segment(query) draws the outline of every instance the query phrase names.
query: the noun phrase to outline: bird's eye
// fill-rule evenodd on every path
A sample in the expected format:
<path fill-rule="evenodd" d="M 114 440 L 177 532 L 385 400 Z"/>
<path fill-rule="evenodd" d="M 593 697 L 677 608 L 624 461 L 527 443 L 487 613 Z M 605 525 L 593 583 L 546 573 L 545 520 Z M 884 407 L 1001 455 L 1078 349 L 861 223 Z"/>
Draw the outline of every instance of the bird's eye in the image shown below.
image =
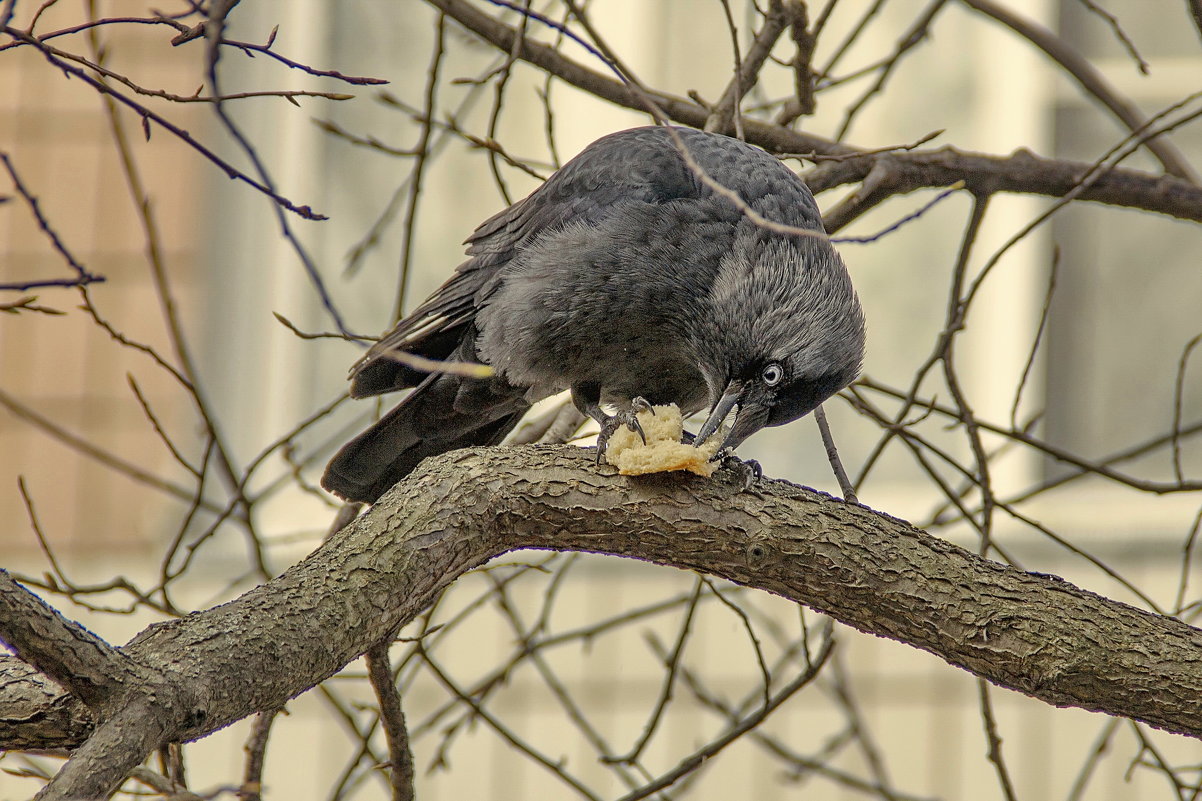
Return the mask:
<path fill-rule="evenodd" d="M 769 363 L 763 370 L 761 374 L 762 381 L 769 387 L 774 386 L 780 382 L 784 376 L 784 369 L 779 363 Z"/>

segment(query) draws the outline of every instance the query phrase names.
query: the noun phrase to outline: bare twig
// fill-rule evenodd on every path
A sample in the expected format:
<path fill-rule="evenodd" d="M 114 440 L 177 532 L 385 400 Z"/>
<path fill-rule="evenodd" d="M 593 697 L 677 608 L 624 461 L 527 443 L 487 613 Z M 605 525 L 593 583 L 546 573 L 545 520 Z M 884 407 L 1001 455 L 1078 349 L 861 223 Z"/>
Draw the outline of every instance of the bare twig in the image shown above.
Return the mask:
<path fill-rule="evenodd" d="M 1150 66 L 1140 54 L 1132 39 L 1125 32 L 1116 17 L 1095 3 L 1091 0 L 1077 0 L 1088 10 L 1103 19 L 1126 49 L 1140 72 L 1145 75 L 1149 74 Z"/>
<path fill-rule="evenodd" d="M 498 719 L 486 710 L 470 695 L 462 690 L 442 669 L 426 650 L 422 649 L 421 654 L 423 660 L 433 674 L 444 687 L 468 706 L 500 736 L 507 741 L 516 749 L 547 769 L 583 797 L 592 801 L 600 801 L 599 797 L 590 790 L 579 780 L 567 773 L 560 764 L 550 759 L 532 747 Z"/>
<path fill-rule="evenodd" d="M 724 0 L 723 5 L 733 43 L 735 64 L 734 75 L 703 126 L 708 131 L 726 132 L 734 121 L 736 137 L 743 139 L 742 114 L 738 112 L 738 106 L 743 97 L 752 90 L 758 81 L 760 72 L 771 51 L 790 20 L 782 0 L 770 0 L 761 28 L 756 34 L 745 60 L 739 56 L 738 36 L 728 2 Z"/>
<path fill-rule="evenodd" d="M 375 341 L 376 337 L 338 332 L 322 332 L 314 333 L 302 331 L 286 317 L 277 312 L 272 312 L 274 318 L 299 338 L 308 340 L 330 338 L 366 342 Z"/>
<path fill-rule="evenodd" d="M 1194 550 L 1200 535 L 1202 535 L 1202 509 L 1201 507 L 1195 517 L 1183 544 L 1180 575 L 1176 597 L 1172 613 L 1179 616 L 1183 614 L 1186 608 L 1186 595 L 1189 584 L 1190 575 L 1193 570 Z"/>
<path fill-rule="evenodd" d="M 147 398 L 143 394 L 132 374 L 127 374 L 127 381 L 144 413 L 151 424 L 155 432 L 177 462 L 199 479 L 201 473 L 200 469 L 192 465 L 184 456 L 166 432 L 160 421 L 154 413 Z"/>
<path fill-rule="evenodd" d="M 899 40 L 892 55 L 882 64 L 876 82 L 856 101 L 848 106 L 843 120 L 835 136 L 836 141 L 842 141 L 849 131 L 855 118 L 873 96 L 881 92 L 893 71 L 907 52 L 919 44 L 925 39 L 936 16 L 946 4 L 947 0 L 933 0 Z"/>
<path fill-rule="evenodd" d="M 1035 364 L 1050 317 L 1060 264 L 1060 246 L 1054 246 L 1051 263 L 1048 273 L 1048 283 L 1039 317 L 1039 321 L 1026 362 L 1015 389 L 1014 397 L 1011 407 L 1010 422 L 1012 429 L 1019 429 L 1018 419 L 1023 393 Z"/>
<path fill-rule="evenodd" d="M 327 218 L 317 213 L 307 206 L 298 206 L 234 167 L 198 141 L 191 134 L 150 109 L 125 96 L 86 73 L 83 69 L 70 64 L 38 40 L 10 27 L 5 32 L 37 48 L 49 62 L 64 72 L 76 77 L 99 92 L 110 97 L 134 111 L 145 122 L 154 122 L 183 141 L 225 172 L 228 177 L 245 183 L 271 198 L 275 204 L 306 219 L 323 220 Z"/>
<path fill-rule="evenodd" d="M 391 665 L 389 653 L 391 642 L 390 638 L 372 647 L 365 655 L 369 678 L 378 700 L 381 726 L 385 733 L 390 755 L 389 766 L 393 801 L 411 801 L 415 798 L 414 789 L 414 765 L 405 718 Z"/>
<path fill-rule="evenodd" d="M 825 14 L 818 19 L 813 29 L 809 31 L 807 8 L 805 2 L 789 2 L 784 5 L 789 18 L 788 24 L 796 51 L 792 62 L 794 94 L 782 107 L 775 120 L 778 125 L 791 125 L 798 117 L 811 115 L 816 111 L 815 91 L 815 78 L 812 62 L 818 36 L 827 18 Z M 834 3 L 829 3 L 823 11 L 828 12 L 833 8 Z"/>
<path fill-rule="evenodd" d="M 867 244 L 875 242 L 887 235 L 896 231 L 906 224 L 918 219 L 945 199 L 955 193 L 963 189 L 965 185 L 963 181 L 958 181 L 947 188 L 915 211 L 899 219 L 885 228 L 871 235 L 852 237 L 832 237 L 831 241 L 836 244 Z"/>
<path fill-rule="evenodd" d="M 408 198 L 403 229 L 404 239 L 401 257 L 401 267 L 397 282 L 396 300 L 393 311 L 393 319 L 400 319 L 404 312 L 408 282 L 417 233 L 418 200 L 422 189 L 422 183 L 430 152 L 430 142 L 432 123 L 439 84 L 439 74 L 445 53 L 445 14 L 438 14 L 435 44 L 430 59 L 424 96 L 426 122 L 422 125 L 408 189 Z"/>
<path fill-rule="evenodd" d="M 1059 197 L 1082 186 L 1081 175 L 1090 169 L 1088 164 L 1057 159 L 1045 159 L 1023 151 L 1007 157 L 994 157 L 947 148 L 891 156 L 892 179 L 885 193 L 858 207 L 860 213 L 891 195 L 933 186 L 946 187 L 962 179 L 970 191 L 1013 191 Z M 1202 222 L 1202 189 L 1190 183 L 1131 170 L 1113 169 L 1078 191 L 1077 198 L 1132 208 L 1137 208 Z M 522 59 L 591 94 L 629 108 L 646 109 L 642 97 L 620 81 L 603 76 L 559 54 L 550 47 L 527 39 L 522 43 Z M 820 137 L 749 119 L 743 122 L 748 141 L 777 153 L 855 154 L 858 150 Z M 465 0 L 428 0 L 469 29 L 507 53 L 513 45 L 514 29 L 480 12 Z M 863 179 L 872 166 L 873 159 L 869 158 L 820 165 L 806 177 L 815 193 Z M 669 119 L 697 127 L 703 126 L 709 110 L 682 98 L 654 91 L 649 95 Z M 831 233 L 849 220 L 841 219 L 827 226 Z"/>
<path fill-rule="evenodd" d="M 300 262 L 325 311 L 340 331 L 350 334 L 315 262 L 297 236 L 288 217 L 281 209 L 297 210 L 277 201 L 271 207 L 283 235 Z M 218 67 L 221 51 L 220 43 L 226 23 L 225 16 L 237 3 L 226 0 L 226 4 L 218 4 L 211 12 L 206 23 L 206 54 L 208 82 L 214 95 L 221 96 Z M 233 138 L 252 165 L 265 192 L 274 199 L 278 197 L 274 185 L 274 180 L 254 146 L 226 111 L 225 103 L 217 102 L 212 105 L 212 109 L 227 133 Z M 311 213 L 299 215 L 307 219 L 327 219 Z M 224 454 L 224 449 L 219 449 L 219 454 Z"/>
<path fill-rule="evenodd" d="M 0 312 L 11 314 L 18 314 L 22 312 L 31 312 L 44 314 L 52 316 L 60 316 L 66 314 L 63 311 L 42 305 L 37 303 L 37 296 L 26 296 L 15 301 L 7 302 L 0 302 Z"/>
<path fill-rule="evenodd" d="M 67 430 L 0 389 L 0 404 L 15 415 L 25 420 L 70 448 L 133 480 L 181 500 L 190 501 L 194 500 L 194 491 L 164 479 L 156 472 L 145 469 Z M 209 510 L 214 511 L 219 509 L 206 501 L 201 504 Z"/>
<path fill-rule="evenodd" d="M 18 193 L 26 203 L 41 229 L 49 239 L 54 249 L 76 273 L 76 278 L 57 281 L 40 281 L 0 285 L 0 289 L 22 291 L 37 287 L 60 286 L 70 286 L 81 287 L 91 283 L 105 281 L 104 277 L 93 274 L 84 267 L 70 252 L 42 212 L 37 199 L 22 181 L 6 152 L 0 151 L 0 161 L 4 166 Z"/>
<path fill-rule="evenodd" d="M 999 784 L 1007 801 L 1018 801 L 1004 758 L 1002 748 L 1002 741 L 993 712 L 992 701 L 990 695 L 990 685 L 986 681 L 978 679 L 977 684 L 981 711 L 988 744 L 987 758 L 994 765 Z"/>
<path fill-rule="evenodd" d="M 704 584 L 704 579 L 699 575 L 695 581 L 693 593 L 685 612 L 678 634 L 675 646 L 665 662 L 666 670 L 657 702 L 651 715 L 647 722 L 641 735 L 629 752 L 616 756 L 604 761 L 631 764 L 637 762 L 656 730 L 667 706 L 672 699 L 676 676 L 691 629 L 693 619 Z"/>
<path fill-rule="evenodd" d="M 249 739 L 244 749 L 248 755 L 243 775 L 243 780 L 238 792 L 241 801 L 262 801 L 262 780 L 265 763 L 268 740 L 272 724 L 281 710 L 260 713 L 256 716 Z"/>
<path fill-rule="evenodd" d="M 1118 94 L 1101 73 L 1090 61 L 1055 33 L 990 0 L 961 0 L 964 4 L 1010 28 L 1036 46 L 1062 67 L 1082 88 L 1096 99 L 1133 132 L 1143 129 L 1149 122 L 1134 103 Z M 1166 172 L 1196 184 L 1199 176 L 1175 145 L 1164 137 L 1152 137 L 1142 143 L 1163 166 Z M 1145 72 L 1147 66 L 1136 54 L 1141 70 Z"/>
<path fill-rule="evenodd" d="M 194 357 L 182 321 L 163 253 L 161 233 L 137 162 L 132 151 L 128 134 L 116 103 L 120 98 L 102 79 L 96 84 L 107 90 L 105 106 L 113 139 L 120 158 L 124 176 L 144 233 L 147 249 L 147 261 L 165 325 L 178 367 L 169 364 L 152 348 L 141 346 L 181 384 L 188 393 L 207 433 L 206 454 L 202 469 L 211 454 L 227 484 L 237 495 L 236 502 L 248 511 L 250 504 L 241 490 L 233 460 L 209 401 L 200 391 Z M 239 518 L 260 576 L 266 578 L 272 574 L 267 567 L 261 544 L 248 513 Z M 80 289 L 84 299 L 84 307 L 109 334 L 124 344 L 131 344 L 128 339 L 102 320 L 85 287 Z M 202 493 L 198 488 L 188 516 L 201 507 Z M 98 55 L 101 49 L 94 28 L 87 32 Z M 219 103 L 213 108 L 220 113 L 221 107 Z M 201 488 L 205 482 L 201 474 Z"/>
<path fill-rule="evenodd" d="M 1189 340 L 1183 349 L 1177 368 L 1175 383 L 1172 425 L 1172 449 L 1174 473 L 1179 483 L 1185 483 L 1185 477 L 1182 465 L 1181 448 L 1181 433 L 1185 404 L 1185 379 L 1188 362 L 1193 351 L 1202 341 L 1202 332 Z"/>
<path fill-rule="evenodd" d="M 285 57 L 272 49 L 270 45 L 263 45 L 221 38 L 219 43 L 223 46 L 233 47 L 249 54 L 261 53 L 289 67 L 317 77 L 330 78 L 354 85 L 382 85 L 390 83 L 386 79 L 371 77 L 349 76 L 335 70 L 322 70 L 298 62 Z"/>
<path fill-rule="evenodd" d="M 703 577 L 707 587 L 716 598 L 739 618 L 743 625 L 754 653 L 762 682 L 762 701 L 765 706 L 771 702 L 772 673 L 767 663 L 764 652 L 751 620 L 746 611 L 731 599 L 727 598 L 709 578 Z"/>
<path fill-rule="evenodd" d="M 828 630 L 823 646 L 819 651 L 813 666 L 800 674 L 771 697 L 769 702 L 731 727 L 723 734 L 682 761 L 674 768 L 633 792 L 621 797 L 620 801 L 637 801 L 673 784 L 697 769 L 731 743 L 755 728 L 777 708 L 803 687 L 811 682 L 830 655 L 834 642 Z"/>
<path fill-rule="evenodd" d="M 818 426 L 828 459 L 845 501 L 849 503 L 858 503 L 858 499 L 852 483 L 841 461 L 823 406 L 819 405 L 814 411 L 814 418 Z"/>

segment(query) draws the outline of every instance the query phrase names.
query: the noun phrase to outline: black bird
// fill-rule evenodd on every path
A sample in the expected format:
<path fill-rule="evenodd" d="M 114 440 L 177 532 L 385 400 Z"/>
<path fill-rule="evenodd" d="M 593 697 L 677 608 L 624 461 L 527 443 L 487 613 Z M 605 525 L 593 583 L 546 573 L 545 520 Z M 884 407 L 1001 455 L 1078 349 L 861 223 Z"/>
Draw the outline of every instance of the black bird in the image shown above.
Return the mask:
<path fill-rule="evenodd" d="M 806 185 L 777 159 L 758 148 L 726 136 L 682 128 L 644 127 L 615 133 L 595 141 L 526 198 L 482 223 L 467 241 L 469 258 L 428 300 L 383 336 L 351 370 L 352 396 L 362 397 L 415 387 L 399 405 L 335 454 L 322 480 L 323 487 L 348 500 L 372 502 L 427 457 L 464 446 L 499 443 L 534 402 L 569 388 L 575 405 L 610 432 L 630 418 L 631 405 L 676 403 L 686 416 L 707 408 L 712 411 L 694 441 L 705 440 L 735 411 L 724 446 L 731 450 L 762 427 L 783 424 L 803 416 L 857 377 L 864 350 L 864 318 L 845 266 L 825 235 L 816 203 Z M 489 364 L 495 374 L 483 379 L 420 371 L 395 360 L 396 351 L 428 358 Z M 760 220 L 712 188 L 715 183 L 734 191 Z M 710 180 L 698 172 L 681 153 L 682 146 Z"/>

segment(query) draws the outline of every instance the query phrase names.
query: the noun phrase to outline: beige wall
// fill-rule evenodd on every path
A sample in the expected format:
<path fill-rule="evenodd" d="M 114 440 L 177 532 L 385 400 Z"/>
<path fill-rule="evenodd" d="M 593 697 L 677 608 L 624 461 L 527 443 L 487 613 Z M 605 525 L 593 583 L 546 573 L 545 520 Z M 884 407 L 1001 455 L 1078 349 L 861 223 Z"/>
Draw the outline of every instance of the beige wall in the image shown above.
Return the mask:
<path fill-rule="evenodd" d="M 173 352 L 153 285 L 142 228 L 114 143 L 106 104 L 82 80 L 68 80 L 30 47 L 0 54 L 0 144 L 65 246 L 86 269 L 107 279 L 89 288 L 97 313 L 129 339 L 153 348 L 170 360 Z M 132 375 L 171 436 L 190 446 L 197 435 L 190 425 L 188 395 L 146 356 L 116 343 L 82 310 L 76 289 L 38 288 L 27 292 L 65 315 L 0 314 L 0 389 L 15 402 L 112 455 L 170 481 L 187 484 L 186 472 L 175 465 L 134 398 L 126 376 Z M 80 556 L 122 550 L 141 555 L 161 536 L 155 529 L 166 511 L 161 493 L 147 491 L 5 408 L 0 407 L 0 517 L 7 522 L 0 534 L 0 554 L 28 554 L 37 548 L 15 480 L 23 475 L 49 542 Z M 153 126 L 151 140 L 146 142 L 136 117 L 125 109 L 118 114 L 159 227 L 163 263 L 183 318 L 193 320 L 207 312 L 194 288 L 205 206 L 199 178 L 207 167 L 168 133 Z M 190 95 L 199 83 L 196 54 L 181 53 L 167 44 L 170 30 L 113 26 L 105 31 L 111 67 L 153 87 Z M 4 174 L 0 191 L 14 198 L 0 208 L 0 283 L 68 279 L 73 275 Z M 207 125 L 199 105 L 180 107 L 143 97 L 146 106 L 171 115 L 174 122 L 200 135 Z M 76 24 L 84 17 L 76 5 L 62 4 L 44 13 L 37 31 L 49 31 Z M 66 49 L 89 55 L 87 40 L 78 35 L 60 43 Z M 0 301 L 14 301 L 22 294 L 7 291 Z"/>

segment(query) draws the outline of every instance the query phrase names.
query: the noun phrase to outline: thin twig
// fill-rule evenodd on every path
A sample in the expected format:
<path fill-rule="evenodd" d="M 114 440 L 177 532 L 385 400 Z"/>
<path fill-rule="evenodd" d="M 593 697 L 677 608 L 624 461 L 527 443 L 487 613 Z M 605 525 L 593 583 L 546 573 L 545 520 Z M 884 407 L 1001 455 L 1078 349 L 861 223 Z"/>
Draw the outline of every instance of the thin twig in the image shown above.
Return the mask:
<path fill-rule="evenodd" d="M 52 65 L 79 79 L 97 91 L 132 109 L 144 122 L 148 121 L 157 124 L 183 141 L 221 169 L 229 178 L 241 181 L 271 198 L 276 205 L 309 220 L 326 220 L 325 216 L 315 213 L 309 206 L 298 206 L 234 167 L 198 141 L 187 131 L 177 126 L 164 117 L 88 75 L 83 69 L 72 65 L 57 56 L 38 40 L 12 28 L 5 28 L 5 32 L 36 47 Z"/>
<path fill-rule="evenodd" d="M 603 761 L 634 764 L 639 758 L 654 734 L 665 711 L 672 698 L 676 677 L 691 630 L 692 623 L 704 585 L 704 578 L 699 575 L 695 580 L 694 589 L 681 624 L 675 645 L 665 664 L 666 672 L 662 682 L 659 697 L 652 713 L 645 725 L 643 732 L 629 752 Z"/>
<path fill-rule="evenodd" d="M 1086 91 L 1105 107 L 1131 131 L 1140 131 L 1148 122 L 1137 105 L 1117 92 L 1090 60 L 1053 32 L 990 0 L 960 0 L 966 5 L 1008 27 L 1033 44 L 1059 65 Z M 1164 168 L 1166 172 L 1196 184 L 1199 176 L 1178 149 L 1165 138 L 1150 138 L 1143 143 Z M 1131 51 L 1144 72 L 1147 66 L 1131 46 Z M 1109 17 L 1124 42 L 1128 42 L 1114 19 Z"/>
<path fill-rule="evenodd" d="M 72 286 L 81 287 L 94 282 L 103 282 L 106 278 L 91 273 L 73 256 L 42 212 L 37 199 L 22 181 L 6 152 L 0 150 L 0 159 L 9 175 L 18 193 L 26 203 L 42 231 L 46 234 L 55 250 L 75 272 L 77 277 L 60 282 L 31 282 L 0 285 L 0 289 L 7 289 L 22 291 L 41 286 Z"/>
<path fill-rule="evenodd" d="M 262 780 L 266 756 L 266 749 L 272 724 L 281 710 L 274 710 L 267 712 L 260 712 L 255 718 L 250 736 L 244 748 L 247 758 L 241 786 L 238 792 L 241 801 L 262 801 Z"/>
<path fill-rule="evenodd" d="M 1189 578 L 1193 569 L 1193 555 L 1195 546 L 1202 531 L 1202 508 L 1199 508 L 1182 547 L 1181 574 L 1178 583 L 1178 589 L 1174 605 L 1173 614 L 1178 616 L 1182 614 L 1186 607 L 1185 599 L 1189 583 Z"/>
<path fill-rule="evenodd" d="M 847 237 L 832 237 L 831 242 L 835 244 L 866 244 L 873 243 L 887 235 L 896 231 L 908 223 L 917 220 L 949 196 L 963 189 L 966 184 L 962 181 L 958 181 L 940 193 L 934 198 L 915 211 L 899 219 L 885 228 L 867 236 Z"/>
<path fill-rule="evenodd" d="M 776 709 L 815 677 L 830 655 L 834 643 L 828 632 L 824 644 L 816 656 L 816 662 L 812 668 L 803 672 L 774 695 L 767 704 L 733 725 L 723 734 L 678 763 L 676 767 L 635 791 L 622 797 L 619 801 L 638 801 L 674 783 L 697 769 L 731 743 L 758 726 Z"/>
<path fill-rule="evenodd" d="M 1178 365 L 1174 389 L 1174 402 L 1172 424 L 1172 452 L 1174 473 L 1179 483 L 1185 483 L 1185 477 L 1182 465 L 1181 440 L 1181 432 L 1185 403 L 1185 378 L 1189 359 L 1193 351 L 1202 340 L 1202 333 L 1192 337 L 1183 349 Z"/>
<path fill-rule="evenodd" d="M 444 58 L 446 33 L 445 14 L 438 13 L 435 42 L 428 69 L 424 97 L 426 122 L 422 125 L 418 143 L 415 148 L 416 154 L 408 187 L 408 200 L 403 227 L 404 236 L 402 248 L 400 271 L 397 281 L 396 299 L 393 311 L 393 319 L 399 319 L 404 315 L 406 295 L 417 233 L 418 200 L 421 196 L 423 180 L 430 155 L 430 140 L 438 93 L 440 69 Z"/>
<path fill-rule="evenodd" d="M 271 206 L 282 234 L 299 260 L 325 311 L 340 331 L 350 334 L 315 262 L 293 230 L 290 220 L 280 209 L 294 210 L 278 202 Z M 231 136 L 253 166 L 260 183 L 273 198 L 277 197 L 273 179 L 257 150 L 229 115 L 224 102 L 216 102 L 212 108 L 225 131 Z M 221 50 L 220 43 L 225 26 L 225 15 L 233 5 L 229 5 L 219 14 L 212 11 L 206 24 L 206 52 L 207 76 L 213 95 L 221 96 L 218 67 Z M 314 217 L 300 214 L 307 219 L 326 219 L 319 216 Z"/>
<path fill-rule="evenodd" d="M 393 801 L 411 801 L 415 798 L 414 785 L 414 765 L 405 718 L 390 659 L 391 636 L 366 652 L 365 657 L 370 681 L 378 701 L 380 723 L 385 733 L 390 757 L 388 766 L 391 780 Z"/>
<path fill-rule="evenodd" d="M 819 405 L 813 412 L 814 418 L 818 426 L 827 456 L 845 501 L 852 504 L 858 503 L 858 499 L 853 485 L 841 461 L 825 412 L 824 405 Z"/>
<path fill-rule="evenodd" d="M 201 473 L 200 469 L 190 464 L 175 444 L 167 434 L 160 421 L 153 411 L 148 400 L 143 394 L 132 374 L 127 373 L 127 381 L 144 413 L 158 436 L 178 463 L 199 479 Z"/>
<path fill-rule="evenodd" d="M 560 764 L 551 760 L 528 744 L 483 707 L 470 695 L 466 693 L 454 682 L 448 676 L 426 650 L 418 645 L 422 659 L 433 674 L 444 687 L 470 708 L 498 734 L 520 752 L 526 755 L 555 775 L 579 794 L 590 801 L 600 801 L 599 797 L 577 779 L 566 772 Z"/>
<path fill-rule="evenodd" d="M 163 479 L 158 473 L 147 470 L 65 429 L 0 389 L 0 405 L 75 451 L 139 483 L 144 484 L 180 500 L 191 502 L 194 498 L 194 491 Z M 220 507 L 204 500 L 203 505 L 208 511 L 219 511 Z"/>
<path fill-rule="evenodd" d="M 892 55 L 882 65 L 876 82 L 856 101 L 847 107 L 844 118 L 835 136 L 836 141 L 842 141 L 849 131 L 855 118 L 873 96 L 881 92 L 893 71 L 907 52 L 925 39 L 936 15 L 946 4 L 947 0 L 933 0 L 899 40 Z"/>
<path fill-rule="evenodd" d="M 982 429 L 1014 440 L 1058 461 L 1078 469 L 1080 473 L 1047 481 L 1039 485 L 1038 491 L 1042 492 L 1085 474 L 1095 474 L 1138 490 L 1160 494 L 1202 490 L 1202 481 L 1164 482 L 1137 478 L 1113 469 L 1112 465 L 1135 458 L 1171 443 L 1173 434 L 1165 434 L 1097 460 L 1089 460 L 1066 449 L 1055 446 L 1028 433 L 993 424 L 978 418 L 976 423 Z M 960 417 L 958 412 L 933 400 L 921 399 L 914 393 L 908 393 L 888 386 L 870 377 L 862 376 L 856 384 L 906 402 L 909 409 L 918 406 L 959 421 Z M 1180 436 L 1191 436 L 1202 433 L 1202 420 L 1181 429 Z M 1012 504 L 1033 496 L 1034 490 L 1009 500 Z"/>
<path fill-rule="evenodd" d="M 1048 282 L 1039 316 L 1039 321 L 1028 356 L 1016 387 L 1013 401 L 1011 406 L 1010 423 L 1012 428 L 1019 429 L 1018 416 L 1024 390 L 1034 367 L 1048 325 L 1060 264 L 1060 247 L 1054 244 L 1051 263 L 1048 273 Z"/>
<path fill-rule="evenodd" d="M 65 315 L 65 312 L 54 308 L 41 305 L 37 303 L 38 296 L 26 296 L 15 301 L 7 302 L 0 302 L 0 312 L 11 314 L 18 314 L 22 312 L 28 312 L 39 313 L 51 316 L 60 316 Z"/>
<path fill-rule="evenodd" d="M 726 132 L 733 122 L 737 139 L 745 139 L 742 115 L 738 109 L 740 102 L 757 84 L 761 70 L 777 41 L 785 30 L 789 20 L 782 0 L 770 0 L 761 28 L 756 34 L 745 59 L 740 56 L 738 34 L 729 5 L 729 0 L 723 0 L 722 4 L 731 36 L 734 60 L 734 75 L 703 126 L 706 131 Z"/>
<path fill-rule="evenodd" d="M 772 674 L 766 661 L 762 646 L 748 615 L 739 605 L 725 596 L 708 577 L 703 577 L 706 585 L 717 599 L 740 618 L 753 649 L 762 680 L 762 698 L 764 706 L 770 703 L 772 678 Z"/>
<path fill-rule="evenodd" d="M 983 679 L 977 679 L 981 713 L 988 744 L 987 758 L 994 765 L 999 784 L 1007 801 L 1018 801 L 1004 758 L 1002 748 L 1002 739 L 998 731 L 990 695 L 990 684 Z"/>
<path fill-rule="evenodd" d="M 1150 66 L 1138 51 L 1133 41 L 1125 32 L 1116 17 L 1090 0 L 1079 0 L 1079 2 L 1091 12 L 1100 17 L 1109 25 L 1116 37 L 1125 47 L 1141 73 L 1145 75 L 1150 74 Z"/>

